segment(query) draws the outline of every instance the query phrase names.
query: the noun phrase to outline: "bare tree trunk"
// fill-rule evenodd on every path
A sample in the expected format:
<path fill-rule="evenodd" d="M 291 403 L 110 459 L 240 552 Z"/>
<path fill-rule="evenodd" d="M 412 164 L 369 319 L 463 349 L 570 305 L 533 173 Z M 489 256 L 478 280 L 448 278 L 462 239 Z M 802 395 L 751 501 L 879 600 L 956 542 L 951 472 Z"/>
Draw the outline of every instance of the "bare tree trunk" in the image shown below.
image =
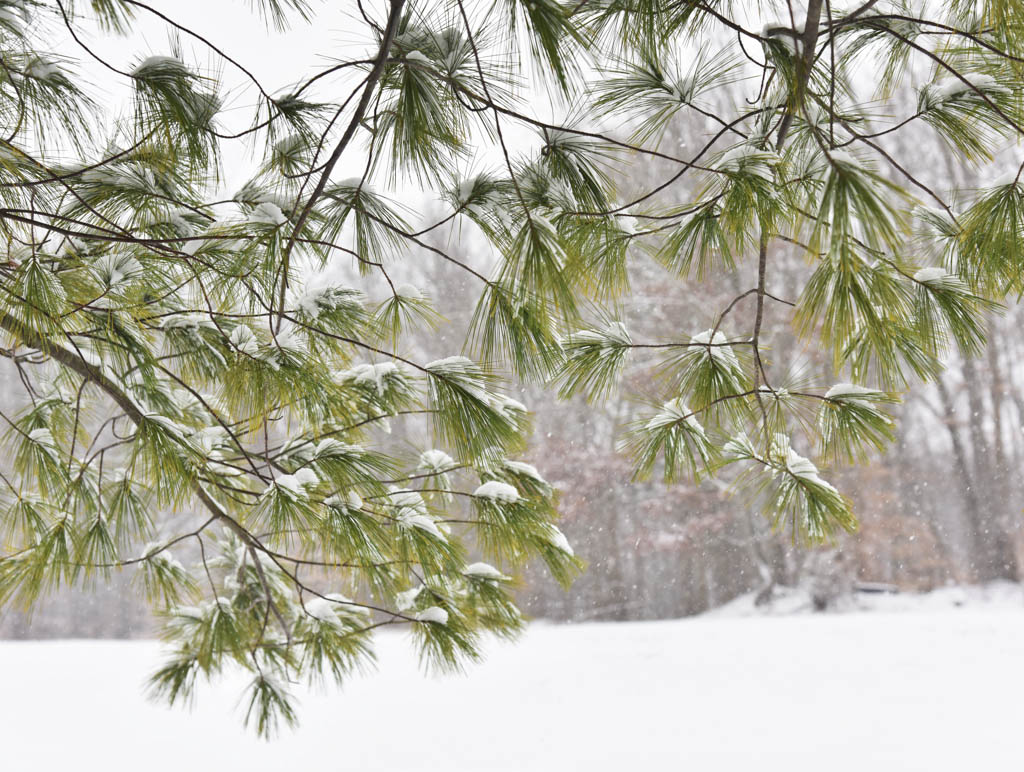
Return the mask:
<path fill-rule="evenodd" d="M 954 403 L 944 383 L 940 378 L 937 383 L 953 448 L 955 466 L 963 493 L 971 543 L 970 564 L 973 579 L 980 582 L 1016 578 L 1016 556 L 997 515 L 991 511 L 991 498 L 984 489 L 987 479 L 979 486 L 978 474 L 984 474 L 986 460 L 991 463 L 987 442 L 979 426 L 983 415 L 980 398 L 976 391 L 977 379 L 969 360 L 964 362 L 964 373 L 967 380 L 967 394 L 971 412 L 968 423 L 975 456 L 974 472 L 972 473 L 964 446 L 957 429 Z"/>

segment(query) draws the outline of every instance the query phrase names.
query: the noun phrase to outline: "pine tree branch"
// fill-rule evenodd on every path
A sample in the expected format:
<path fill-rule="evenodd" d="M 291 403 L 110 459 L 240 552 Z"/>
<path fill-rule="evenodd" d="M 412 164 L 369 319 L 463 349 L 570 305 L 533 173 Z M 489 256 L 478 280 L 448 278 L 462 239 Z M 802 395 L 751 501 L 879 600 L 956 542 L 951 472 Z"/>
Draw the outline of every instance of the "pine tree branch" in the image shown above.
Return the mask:
<path fill-rule="evenodd" d="M 317 183 L 300 211 L 282 255 L 282 275 L 279 299 L 279 314 L 283 317 L 286 292 L 287 291 L 290 256 L 299 235 L 313 208 L 325 189 L 331 173 L 351 141 L 364 116 L 374 94 L 375 88 L 383 73 L 400 22 L 405 0 L 390 0 L 390 7 L 388 19 L 375 63 L 366 78 L 361 98 L 345 131 L 325 165 Z M 277 323 L 279 328 L 280 318 Z"/>

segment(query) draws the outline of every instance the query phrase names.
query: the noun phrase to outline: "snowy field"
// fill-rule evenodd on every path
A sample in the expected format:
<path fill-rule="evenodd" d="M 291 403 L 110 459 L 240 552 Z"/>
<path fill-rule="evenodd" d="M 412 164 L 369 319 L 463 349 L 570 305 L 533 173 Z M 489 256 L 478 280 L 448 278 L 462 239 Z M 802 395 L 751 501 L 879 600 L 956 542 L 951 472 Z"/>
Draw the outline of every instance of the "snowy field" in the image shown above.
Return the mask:
<path fill-rule="evenodd" d="M 240 729 L 235 684 L 205 690 L 192 713 L 147 703 L 141 695 L 142 680 L 160 659 L 157 645 L 146 642 L 0 642 L 0 759 L 8 770 L 393 770 L 506 771 L 570 770 L 819 771 L 1024 769 L 1024 604 L 1018 587 L 995 592 L 946 591 L 924 598 L 882 598 L 870 602 L 874 610 L 822 615 L 801 614 L 795 600 L 787 614 L 756 615 L 743 599 L 713 614 L 684 621 L 566 626 L 534 625 L 518 645 L 493 645 L 486 662 L 460 677 L 423 678 L 401 634 L 379 637 L 380 672 L 352 682 L 343 693 L 305 696 L 301 706 L 302 727 L 271 743 L 258 742 Z"/>

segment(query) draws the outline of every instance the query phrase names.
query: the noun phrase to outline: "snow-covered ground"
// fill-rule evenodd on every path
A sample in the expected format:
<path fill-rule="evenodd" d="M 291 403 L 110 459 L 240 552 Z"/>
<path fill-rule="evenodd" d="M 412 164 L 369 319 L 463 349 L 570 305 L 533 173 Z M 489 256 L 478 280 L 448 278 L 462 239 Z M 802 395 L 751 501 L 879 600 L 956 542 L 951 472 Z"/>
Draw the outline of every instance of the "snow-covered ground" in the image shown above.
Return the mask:
<path fill-rule="evenodd" d="M 379 637 L 380 672 L 353 681 L 344 692 L 306 696 L 301 705 L 302 727 L 269 744 L 255 740 L 242 731 L 236 707 L 237 683 L 206 689 L 192 713 L 147 703 L 140 694 L 143 679 L 159 660 L 158 645 L 146 642 L 0 642 L 0 760 L 9 770 L 349 770 L 511 772 L 634 770 L 765 771 L 971 770 L 1024 768 L 1024 606 L 1019 587 L 984 591 L 945 591 L 920 598 L 901 596 L 871 600 L 874 610 L 837 614 L 755 615 L 748 600 L 704 617 L 681 621 L 567 626 L 534 625 L 518 645 L 492 645 L 487 661 L 459 677 L 423 678 L 401 635 Z"/>
<path fill-rule="evenodd" d="M 1024 585 L 1007 582 L 995 582 L 987 585 L 973 586 L 953 586 L 926 593 L 904 593 L 883 591 L 886 585 L 875 585 L 876 592 L 858 592 L 835 601 L 836 608 L 830 612 L 850 613 L 871 611 L 892 613 L 930 611 L 937 612 L 960 608 L 980 608 L 1024 611 Z M 704 617 L 782 616 L 815 613 L 811 592 L 804 588 L 780 588 L 776 589 L 771 601 L 761 607 L 755 604 L 756 593 L 750 593 L 707 613 Z"/>

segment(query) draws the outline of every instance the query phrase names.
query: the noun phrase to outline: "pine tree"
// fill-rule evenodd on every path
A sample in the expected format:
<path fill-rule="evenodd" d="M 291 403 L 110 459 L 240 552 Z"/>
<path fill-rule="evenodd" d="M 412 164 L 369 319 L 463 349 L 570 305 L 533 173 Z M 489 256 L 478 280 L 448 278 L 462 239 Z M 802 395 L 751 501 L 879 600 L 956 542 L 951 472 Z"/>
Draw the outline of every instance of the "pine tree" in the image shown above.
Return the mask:
<path fill-rule="evenodd" d="M 861 459 L 892 439 L 891 406 L 911 379 L 934 377 L 951 345 L 970 355 L 985 345 L 982 318 L 1002 295 L 1024 289 L 1024 192 L 1017 167 L 1007 183 L 981 191 L 933 191 L 885 151 L 885 135 L 923 122 L 966 163 L 983 163 L 1020 131 L 1024 7 L 1014 2 L 861 5 L 841 10 L 818 0 L 798 9 L 785 3 L 515 0 L 360 3 L 352 13 L 374 44 L 278 92 L 259 82 L 228 51 L 137 0 L 0 0 L 5 126 L 0 162 L 6 261 L 1 268 L 3 354 L 18 375 L 28 407 L 4 421 L 0 604 L 37 605 L 49 590 L 131 570 L 163 621 L 171 658 L 153 678 L 153 691 L 173 702 L 188 700 L 197 681 L 236 666 L 251 671 L 247 717 L 263 735 L 297 716 L 286 684 L 299 678 L 341 682 L 371 658 L 374 629 L 408 625 L 426 662 L 449 669 L 477 656 L 482 633 L 513 636 L 523 625 L 510 593 L 513 573 L 538 558 L 565 584 L 582 566 L 556 524 L 556 492 L 521 456 L 530 434 L 528 410 L 509 396 L 510 376 L 557 383 L 563 396 L 608 394 L 632 356 L 657 356 L 663 394 L 630 428 L 623 442 L 641 475 L 729 477 L 800 541 L 821 541 L 857 524 L 847 499 L 821 476 L 818 465 Z M 650 253 L 679 278 L 732 271 L 749 285 L 699 330 L 665 341 L 635 341 L 618 316 L 632 261 Z M 409 335 L 441 321 L 428 293 L 392 279 L 412 252 L 450 263 L 470 274 L 480 292 L 466 353 L 423 364 L 404 351 Z M 140 16 L 153 16 L 250 80 L 248 129 L 223 109 L 219 81 L 172 44 L 167 52 L 110 63 L 88 44 L 93 35 L 130 33 Z M 819 384 L 774 368 L 763 322 L 768 303 L 783 306 L 806 341 L 827 351 L 851 383 Z M 497 257 L 493 274 L 460 260 L 428 238 L 453 223 L 484 238 Z M 674 116 L 694 110 L 715 126 L 705 145 L 683 156 L 659 143 Z M 772 251 L 780 242 L 799 245 L 809 260 L 805 283 L 791 297 L 772 285 Z M 133 93 L 124 110 L 92 94 L 81 75 L 81 58 L 96 59 Z M 226 143 L 251 146 L 252 178 L 238 192 L 224 191 L 219 161 Z M 630 168 L 647 158 L 675 164 L 677 171 L 655 189 L 627 195 Z M 301 0 L 261 0 L 255 5 L 277 27 L 314 18 L 317 5 Z M 448 217 L 421 223 L 395 199 L 410 186 L 448 207 Z M 387 438 L 388 422 L 428 421 L 434 437 L 412 452 Z M 362 176 L 339 182 L 338 163 L 356 155 Z M 928 68 L 909 115 L 899 97 Z M 79 48 L 59 55 L 46 44 L 68 33 Z M 557 121 L 540 118 L 542 93 L 556 105 Z M 536 135 L 529 148 L 510 140 L 511 128 Z M 766 7 L 784 19 L 759 26 Z M 600 127 L 619 118 L 629 135 Z M 754 100 L 730 100 L 741 85 Z"/>
<path fill-rule="evenodd" d="M 849 500 L 824 478 L 821 467 L 866 459 L 895 439 L 890 411 L 913 381 L 937 377 L 950 350 L 974 357 L 985 347 L 985 318 L 1004 296 L 1024 289 L 1022 166 L 1014 162 L 998 185 L 983 190 L 935 189 L 913 173 L 912 164 L 886 151 L 886 136 L 926 126 L 934 155 L 946 150 L 961 164 L 1007 163 L 1008 146 L 1022 131 L 1021 75 L 1024 5 L 1013 2 L 880 3 L 872 0 L 839 9 L 826 0 L 803 3 L 585 3 L 587 26 L 613 53 L 598 63 L 588 91 L 590 117 L 620 119 L 630 142 L 600 137 L 606 152 L 626 146 L 633 161 L 648 157 L 675 169 L 660 185 L 553 219 L 583 266 L 579 280 L 596 298 L 628 298 L 627 260 L 647 252 L 681 280 L 695 282 L 730 274 L 739 290 L 725 306 L 708 310 L 708 328 L 657 341 L 636 341 L 606 303 L 561 341 L 564 357 L 555 370 L 563 396 L 581 393 L 593 400 L 615 388 L 627 363 L 644 356 L 659 380 L 622 440 L 640 478 L 659 471 L 665 480 L 721 475 L 800 544 L 827 542 L 858 525 Z M 787 319 L 806 344 L 830 357 L 838 383 L 825 383 L 772 363 L 767 314 Z M 708 140 L 684 155 L 662 146 L 674 117 L 688 113 L 706 118 Z M 801 250 L 808 266 L 798 286 L 786 286 L 773 276 L 773 255 L 780 248 Z"/>
<path fill-rule="evenodd" d="M 2 536 L 0 603 L 34 607 L 55 587 L 101 581 L 115 571 L 130 570 L 161 618 L 171 657 L 152 678 L 152 690 L 173 703 L 190 699 L 195 683 L 235 666 L 251 671 L 246 718 L 263 735 L 297 716 L 287 685 L 300 678 L 341 682 L 373 658 L 372 631 L 392 625 L 410 628 L 425 664 L 446 669 L 476 658 L 482 633 L 513 637 L 524 623 L 511 595 L 512 571 L 535 558 L 566 584 L 582 565 L 556 525 L 555 491 L 530 464 L 517 460 L 529 435 L 529 412 L 508 393 L 494 367 L 458 355 L 425 364 L 402 355 L 408 331 L 436 324 L 439 315 L 423 291 L 391 280 L 396 265 L 432 228 L 414 229 L 401 205 L 377 186 L 419 180 L 462 212 L 471 211 L 501 243 L 513 190 L 508 180 L 454 177 L 455 161 L 471 162 L 470 124 L 495 127 L 466 94 L 481 91 L 506 100 L 512 75 L 484 47 L 490 32 L 469 25 L 454 6 L 431 27 L 406 0 L 382 4 L 364 20 L 376 42 L 374 50 L 309 74 L 304 82 L 274 96 L 255 80 L 250 128 L 229 130 L 217 79 L 185 59 L 183 45 L 127 63 L 104 61 L 110 76 L 132 86 L 130 105 L 110 126 L 108 106 L 91 99 L 77 61 L 42 47 L 67 31 L 88 51 L 89 31 L 130 32 L 139 16 L 158 11 L 132 0 L 42 3 L 1 1 L 5 135 L 0 161 L 6 259 L 2 270 L 4 354 L 20 377 L 28 407 L 15 416 L 5 413 Z M 218 164 L 224 144 L 251 142 L 255 172 L 241 191 L 224 193 Z M 266 0 L 261 7 L 274 24 L 311 15 L 303 0 Z M 387 438 L 388 422 L 417 422 L 423 446 L 412 451 Z M 344 153 L 363 153 L 365 174 L 339 182 L 332 173 Z M 351 92 L 336 103 L 316 100 L 322 81 Z M 350 268 L 353 287 L 339 281 L 338 264 Z M 198 34 L 168 20 L 180 39 Z"/>

